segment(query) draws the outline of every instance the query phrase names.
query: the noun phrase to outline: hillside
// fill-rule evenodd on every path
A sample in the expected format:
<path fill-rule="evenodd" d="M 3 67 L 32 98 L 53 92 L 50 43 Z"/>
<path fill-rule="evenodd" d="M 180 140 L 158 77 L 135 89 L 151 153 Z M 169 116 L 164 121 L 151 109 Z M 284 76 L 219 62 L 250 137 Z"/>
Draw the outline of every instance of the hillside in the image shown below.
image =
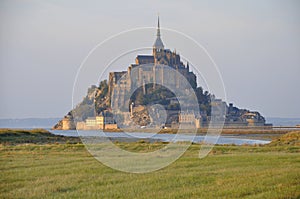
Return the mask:
<path fill-rule="evenodd" d="M 93 117 L 99 114 L 104 111 L 111 111 L 111 94 L 107 91 L 114 89 L 109 87 L 106 80 L 100 82 L 99 86 L 94 85 L 89 88 L 87 94 L 79 104 L 72 110 L 66 114 L 65 118 L 69 118 L 77 122 L 86 120 L 89 117 Z M 130 102 L 128 104 L 134 103 L 137 106 L 142 106 L 146 107 L 152 104 L 160 104 L 167 110 L 168 114 L 168 123 L 170 123 L 177 120 L 174 117 L 174 112 L 178 114 L 180 110 L 180 104 L 171 102 L 175 96 L 172 92 L 165 88 L 158 86 L 154 89 L 151 85 L 148 85 L 146 89 L 147 94 L 143 94 L 142 88 L 137 89 L 130 98 Z M 200 87 L 196 87 L 194 91 L 198 100 L 199 108 L 200 110 L 210 116 L 210 111 L 211 107 L 210 105 L 211 97 L 213 97 L 209 92 L 205 91 Z M 140 119 L 144 113 L 142 112 L 135 112 L 133 120 L 137 121 L 141 121 Z M 62 128 L 62 119 L 52 128 L 58 130 Z M 140 122 L 141 126 L 145 125 L 145 122 Z"/>

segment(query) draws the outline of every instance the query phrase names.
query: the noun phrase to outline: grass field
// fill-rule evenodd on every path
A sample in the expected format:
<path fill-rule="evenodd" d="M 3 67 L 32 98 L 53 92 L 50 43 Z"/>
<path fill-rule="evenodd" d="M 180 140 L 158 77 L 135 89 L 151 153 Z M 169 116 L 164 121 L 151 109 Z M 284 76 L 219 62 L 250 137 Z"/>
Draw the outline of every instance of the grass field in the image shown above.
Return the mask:
<path fill-rule="evenodd" d="M 56 141 L 46 142 L 28 143 L 23 135 L 5 134 L 0 132 L 1 141 L 0 150 L 0 167 L 1 171 L 0 198 L 300 198 L 300 146 L 292 140 L 287 143 L 282 139 L 278 139 L 268 146 L 216 146 L 206 158 L 199 160 L 198 155 L 200 145 L 196 144 L 191 146 L 187 152 L 177 161 L 165 168 L 152 173 L 140 174 L 132 174 L 120 172 L 109 168 L 97 161 L 89 154 L 81 143 L 63 138 L 48 138 Z M 130 150 L 140 149 L 145 150 L 150 143 L 117 143 L 123 148 Z M 28 136 L 39 136 L 38 132 L 29 132 Z M 13 139 L 19 140 L 18 144 L 14 144 Z M 22 144 L 22 140 L 16 136 L 24 137 Z"/>

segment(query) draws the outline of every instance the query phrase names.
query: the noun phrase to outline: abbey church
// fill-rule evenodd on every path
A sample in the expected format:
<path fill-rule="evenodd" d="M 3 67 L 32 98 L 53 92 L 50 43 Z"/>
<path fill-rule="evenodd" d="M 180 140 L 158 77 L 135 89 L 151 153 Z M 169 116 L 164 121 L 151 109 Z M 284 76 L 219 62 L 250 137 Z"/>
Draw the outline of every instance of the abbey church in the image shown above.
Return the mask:
<path fill-rule="evenodd" d="M 120 97 L 115 99 L 118 106 L 122 106 L 127 103 L 124 99 L 124 95 L 133 87 L 132 82 L 133 76 L 140 84 L 146 84 L 150 82 L 154 82 L 161 85 L 167 85 L 173 88 L 180 89 L 186 89 L 187 85 L 180 80 L 182 79 L 177 76 L 180 74 L 188 81 L 189 85 L 194 89 L 197 87 L 196 76 L 189 68 L 189 63 L 184 64 L 180 59 L 180 55 L 173 51 L 173 52 L 169 49 L 165 49 L 163 42 L 161 38 L 159 17 L 158 20 L 158 24 L 157 28 L 156 39 L 153 46 L 152 55 L 138 55 L 135 59 L 135 64 L 131 64 L 126 71 L 118 72 L 110 72 L 109 77 L 109 88 L 111 88 L 110 95 L 113 87 L 115 94 Z M 168 67 L 161 67 L 166 66 Z"/>

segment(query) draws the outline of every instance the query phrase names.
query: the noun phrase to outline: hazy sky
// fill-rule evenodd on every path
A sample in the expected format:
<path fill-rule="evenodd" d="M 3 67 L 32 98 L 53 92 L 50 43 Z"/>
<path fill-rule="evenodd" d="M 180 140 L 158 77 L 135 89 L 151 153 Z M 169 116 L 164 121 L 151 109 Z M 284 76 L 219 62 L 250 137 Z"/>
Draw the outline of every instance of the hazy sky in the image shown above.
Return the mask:
<path fill-rule="evenodd" d="M 159 11 L 162 26 L 183 32 L 196 40 L 205 47 L 219 67 L 225 85 L 227 96 L 227 102 L 233 102 L 237 107 L 260 111 L 265 117 L 300 117 L 300 35 L 300 0 L 260 0 L 244 1 L 240 0 L 206 1 L 177 1 L 173 0 L 129 1 L 79 1 L 69 0 L 65 1 L 21 0 L 1 0 L 0 5 L 0 89 L 1 93 L 0 118 L 55 117 L 61 117 L 71 109 L 72 103 L 72 89 L 76 73 L 80 64 L 94 46 L 112 35 L 132 28 L 156 26 L 157 15 Z M 149 36 L 149 46 L 153 44 L 155 32 Z M 127 63 L 119 69 L 126 70 Z M 162 35 L 164 41 L 164 31 Z"/>

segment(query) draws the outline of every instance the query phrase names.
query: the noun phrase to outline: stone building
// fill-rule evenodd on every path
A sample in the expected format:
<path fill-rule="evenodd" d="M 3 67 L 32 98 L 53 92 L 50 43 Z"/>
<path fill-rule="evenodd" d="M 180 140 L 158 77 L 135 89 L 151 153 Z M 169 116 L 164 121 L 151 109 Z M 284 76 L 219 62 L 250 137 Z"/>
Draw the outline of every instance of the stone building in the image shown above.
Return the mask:
<path fill-rule="evenodd" d="M 95 117 L 89 117 L 83 122 L 77 122 L 76 129 L 79 130 L 91 130 L 110 129 L 116 129 L 118 128 L 113 116 L 110 112 L 106 111 L 105 112 L 101 112 L 100 115 L 99 115 Z"/>
<path fill-rule="evenodd" d="M 75 125 L 76 126 L 73 120 L 73 117 L 69 115 L 65 116 L 62 120 L 62 128 L 60 129 L 65 130 L 75 129 Z"/>
<path fill-rule="evenodd" d="M 128 102 L 125 97 L 136 84 L 141 85 L 149 83 L 154 82 L 158 84 L 170 86 L 172 88 L 180 89 L 184 90 L 188 87 L 196 88 L 197 85 L 196 80 L 196 75 L 190 71 L 188 62 L 186 65 L 180 60 L 180 55 L 175 52 L 165 48 L 161 38 L 160 29 L 159 18 L 158 23 L 157 30 L 156 39 L 154 43 L 152 51 L 152 55 L 138 55 L 135 59 L 135 64 L 131 64 L 127 69 L 127 71 L 117 72 L 110 72 L 109 77 L 109 92 L 112 97 L 112 104 L 119 107 L 123 107 L 128 108 Z M 178 77 L 180 73 L 184 77 L 190 85 L 183 83 L 179 77 Z M 155 83 L 153 86 L 155 87 Z"/>
<path fill-rule="evenodd" d="M 240 109 L 236 107 L 234 107 L 232 103 L 229 103 L 229 105 L 227 109 L 227 112 L 224 126 L 227 127 L 264 127 L 268 128 L 272 127 L 272 124 L 266 124 L 266 120 L 265 119 L 259 112 L 255 111 L 251 111 L 244 109 Z"/>

